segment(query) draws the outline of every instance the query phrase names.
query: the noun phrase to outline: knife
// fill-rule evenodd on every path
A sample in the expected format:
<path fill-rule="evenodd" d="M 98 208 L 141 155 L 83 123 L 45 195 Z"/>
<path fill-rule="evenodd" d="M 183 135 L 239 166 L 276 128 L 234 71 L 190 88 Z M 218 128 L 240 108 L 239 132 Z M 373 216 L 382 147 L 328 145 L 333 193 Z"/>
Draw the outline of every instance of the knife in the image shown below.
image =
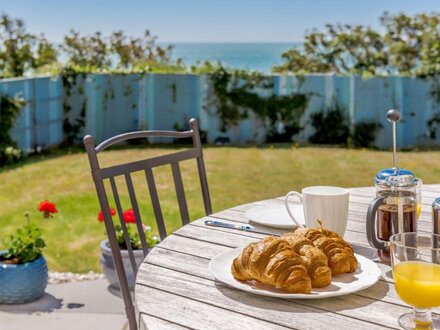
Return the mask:
<path fill-rule="evenodd" d="M 253 231 L 255 228 L 253 226 L 249 225 L 239 225 L 225 222 L 214 220 L 207 220 L 203 223 L 205 223 L 205 225 L 210 226 L 222 227 L 227 228 L 240 230 L 247 231 Z"/>

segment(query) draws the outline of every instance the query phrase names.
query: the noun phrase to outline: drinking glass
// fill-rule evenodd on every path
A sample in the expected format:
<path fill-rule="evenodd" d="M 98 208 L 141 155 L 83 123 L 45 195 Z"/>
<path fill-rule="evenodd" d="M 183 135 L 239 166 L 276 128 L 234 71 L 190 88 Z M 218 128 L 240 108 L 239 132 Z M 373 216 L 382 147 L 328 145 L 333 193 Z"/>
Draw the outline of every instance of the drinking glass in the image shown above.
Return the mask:
<path fill-rule="evenodd" d="M 398 320 L 401 327 L 405 329 L 440 329 L 440 319 L 431 315 L 431 308 L 440 306 L 440 235 L 430 234 L 423 234 L 415 232 L 394 234 L 390 239 L 391 255 L 391 259 L 396 290 L 400 298 L 406 303 L 413 307 L 413 312 L 401 315 Z"/>

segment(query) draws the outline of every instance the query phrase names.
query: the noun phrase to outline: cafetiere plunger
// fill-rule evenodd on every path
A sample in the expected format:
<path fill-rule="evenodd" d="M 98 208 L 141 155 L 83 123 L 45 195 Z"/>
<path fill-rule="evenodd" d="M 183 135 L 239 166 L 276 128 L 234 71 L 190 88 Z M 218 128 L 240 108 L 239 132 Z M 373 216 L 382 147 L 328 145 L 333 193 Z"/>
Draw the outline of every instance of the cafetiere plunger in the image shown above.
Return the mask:
<path fill-rule="evenodd" d="M 397 168 L 397 161 L 396 128 L 396 123 L 400 121 L 400 113 L 396 110 L 392 109 L 387 112 L 387 120 L 392 123 L 393 149 L 393 168 L 380 170 L 376 175 L 374 182 L 376 187 L 376 198 L 371 202 L 367 212 L 366 225 L 367 238 L 370 245 L 377 249 L 378 256 L 382 261 L 390 262 L 389 245 L 389 239 L 393 234 L 407 232 L 417 231 L 417 208 L 418 196 L 417 194 L 422 182 L 411 171 Z"/>
<path fill-rule="evenodd" d="M 400 121 L 400 114 L 397 110 L 393 109 L 392 109 L 387 112 L 387 118 L 389 122 L 392 122 L 392 126 L 393 146 L 393 168 L 397 168 L 396 161 L 397 163 L 396 152 L 396 123 Z"/>

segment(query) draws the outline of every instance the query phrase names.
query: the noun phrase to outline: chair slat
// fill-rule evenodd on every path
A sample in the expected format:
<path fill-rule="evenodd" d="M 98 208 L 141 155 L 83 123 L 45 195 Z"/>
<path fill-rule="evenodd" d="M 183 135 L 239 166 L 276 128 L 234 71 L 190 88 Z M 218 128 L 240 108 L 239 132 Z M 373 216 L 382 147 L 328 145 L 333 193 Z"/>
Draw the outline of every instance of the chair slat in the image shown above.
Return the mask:
<path fill-rule="evenodd" d="M 194 149 L 185 150 L 171 154 L 159 156 L 151 159 L 147 159 L 133 162 L 129 163 L 116 165 L 101 169 L 100 174 L 102 179 L 124 175 L 127 173 L 135 172 L 144 170 L 146 168 L 151 168 L 169 164 L 173 162 L 182 161 L 192 159 L 201 156 L 201 149 Z"/>
<path fill-rule="evenodd" d="M 156 219 L 157 226 L 159 231 L 159 233 L 161 240 L 165 239 L 167 235 L 166 229 L 164 223 L 163 217 L 161 209 L 158 195 L 152 169 L 153 168 L 147 167 L 144 172 L 145 172 L 147 182 L 150 194 L 152 204 Z"/>
<path fill-rule="evenodd" d="M 131 139 L 139 138 L 158 137 L 164 137 L 171 138 L 169 137 L 180 138 L 187 138 L 193 135 L 192 131 L 179 132 L 175 131 L 157 131 L 151 130 L 153 131 L 143 131 L 131 132 L 118 135 L 108 139 L 100 144 L 95 148 L 96 153 L 100 152 L 112 145 L 116 144 L 116 143 L 125 141 Z"/>
<path fill-rule="evenodd" d="M 136 219 L 136 223 L 141 243 L 144 256 L 148 255 L 148 251 L 149 249 L 146 240 L 141 218 L 138 206 L 134 189 L 132 181 L 131 176 L 130 174 L 126 174 L 125 177 L 128 190 L 132 207 Z"/>
<path fill-rule="evenodd" d="M 174 163 L 171 163 L 172 172 L 173 176 L 178 203 L 181 216 L 182 223 L 185 225 L 189 223 L 190 222 L 187 204 L 181 173 L 178 161 Z"/>
<path fill-rule="evenodd" d="M 124 220 L 123 216 L 123 212 L 119 197 L 118 189 L 117 188 L 116 183 L 113 177 L 109 178 L 109 179 L 114 198 L 117 211 L 122 230 L 123 230 L 124 241 L 125 241 L 127 248 L 131 265 L 133 270 L 133 274 L 137 275 L 137 267 L 132 247 L 128 233 L 127 227 Z"/>
<path fill-rule="evenodd" d="M 205 170 L 203 156 L 202 147 L 199 129 L 198 122 L 196 119 L 191 119 L 189 122 L 191 128 L 193 132 L 193 147 L 200 151 L 198 156 L 196 156 L 199 175 L 203 199 L 204 202 L 205 214 L 208 215 L 212 214 L 212 209 L 208 185 L 207 178 Z"/>
<path fill-rule="evenodd" d="M 197 163 L 202 193 L 204 204 L 205 211 L 206 215 L 208 215 L 212 214 L 212 209 L 209 191 L 205 169 L 203 160 L 202 156 L 197 158 Z"/>

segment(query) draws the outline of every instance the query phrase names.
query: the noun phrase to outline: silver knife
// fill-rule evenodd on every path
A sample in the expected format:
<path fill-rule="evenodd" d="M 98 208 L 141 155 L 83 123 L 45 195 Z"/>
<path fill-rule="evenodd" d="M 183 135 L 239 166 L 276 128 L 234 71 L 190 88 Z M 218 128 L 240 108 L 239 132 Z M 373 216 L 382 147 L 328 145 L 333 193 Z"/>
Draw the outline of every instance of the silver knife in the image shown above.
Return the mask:
<path fill-rule="evenodd" d="M 205 225 L 210 226 L 222 227 L 227 228 L 240 230 L 247 231 L 253 231 L 255 228 L 253 226 L 249 225 L 239 225 L 225 222 L 214 220 L 207 220 L 203 223 L 205 223 Z"/>

